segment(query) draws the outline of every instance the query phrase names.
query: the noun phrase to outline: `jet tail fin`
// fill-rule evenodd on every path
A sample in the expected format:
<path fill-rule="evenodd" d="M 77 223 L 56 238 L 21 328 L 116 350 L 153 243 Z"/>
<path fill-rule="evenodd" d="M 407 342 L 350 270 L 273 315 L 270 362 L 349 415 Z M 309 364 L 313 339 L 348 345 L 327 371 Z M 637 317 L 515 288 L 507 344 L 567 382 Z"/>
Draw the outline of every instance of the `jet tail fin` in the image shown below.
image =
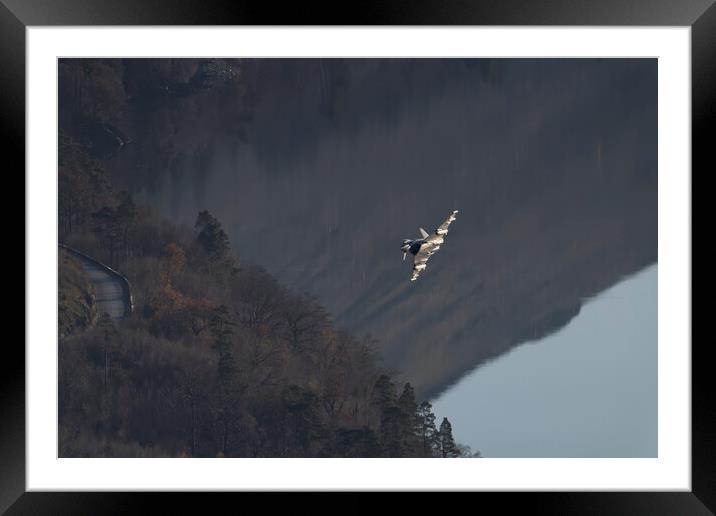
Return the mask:
<path fill-rule="evenodd" d="M 422 236 L 422 238 L 428 238 L 429 234 L 422 228 L 419 228 L 419 230 Z"/>

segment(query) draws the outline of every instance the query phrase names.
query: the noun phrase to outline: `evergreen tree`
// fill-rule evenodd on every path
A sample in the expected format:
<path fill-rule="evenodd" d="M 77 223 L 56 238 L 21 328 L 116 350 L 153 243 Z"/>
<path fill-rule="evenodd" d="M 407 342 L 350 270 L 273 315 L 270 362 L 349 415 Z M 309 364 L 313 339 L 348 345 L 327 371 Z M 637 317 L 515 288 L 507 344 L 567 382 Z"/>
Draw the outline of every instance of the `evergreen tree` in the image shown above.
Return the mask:
<path fill-rule="evenodd" d="M 66 168 L 60 167 L 58 171 L 58 213 L 60 230 L 63 236 L 67 236 L 73 233 L 73 226 L 82 223 L 91 208 L 91 197 L 92 193 L 91 186 L 85 174 L 79 173 Z"/>
<path fill-rule="evenodd" d="M 58 141 L 58 211 L 61 233 L 61 237 L 74 232 L 77 226 L 82 226 L 85 222 L 86 218 L 102 206 L 108 203 L 112 193 L 111 181 L 100 162 L 90 158 L 83 147 L 69 137 L 64 131 L 60 129 Z"/>
<path fill-rule="evenodd" d="M 230 259 L 229 255 L 230 251 L 229 238 L 222 228 L 221 223 L 212 215 L 208 211 L 204 210 L 198 214 L 195 226 L 197 232 L 197 240 L 213 264 L 230 264 Z"/>
<path fill-rule="evenodd" d="M 434 413 L 432 411 L 432 407 L 429 402 L 425 401 L 419 405 L 417 412 L 420 426 L 418 434 L 422 449 L 422 455 L 426 457 L 433 457 L 437 455 L 441 455 L 440 449 L 439 434 L 436 426 Z"/>
<path fill-rule="evenodd" d="M 402 393 L 398 400 L 398 407 L 401 413 L 401 442 L 403 450 L 403 456 L 420 456 L 421 449 L 418 437 L 419 434 L 420 424 L 417 413 L 417 404 L 415 398 L 414 390 L 410 383 L 406 383 Z"/>
<path fill-rule="evenodd" d="M 459 456 L 459 451 L 452 435 L 452 428 L 449 420 L 445 417 L 440 425 L 439 434 L 439 439 L 441 454 L 442 458 L 454 458 Z"/>
<path fill-rule="evenodd" d="M 121 257 L 126 260 L 130 255 L 130 239 L 132 231 L 136 223 L 136 207 L 132 198 L 127 192 L 122 192 L 119 203 L 116 208 L 105 206 L 92 214 L 94 222 L 93 230 L 107 251 L 110 266 L 114 266 L 116 251 L 122 251 Z"/>
<path fill-rule="evenodd" d="M 397 406 L 393 405 L 388 407 L 383 410 L 381 420 L 381 443 L 384 457 L 400 457 L 404 456 L 403 431 L 403 419 L 401 410 Z"/>
<path fill-rule="evenodd" d="M 115 209 L 108 206 L 105 206 L 91 215 L 94 222 L 93 230 L 101 244 L 107 250 L 108 262 L 110 266 L 114 266 L 114 260 L 115 254 L 121 241 L 121 229 L 117 222 L 117 217 Z"/>
<path fill-rule="evenodd" d="M 397 405 L 395 390 L 395 386 L 387 375 L 382 374 L 375 383 L 372 395 L 372 403 L 377 410 L 380 416 L 380 442 L 383 456 L 392 457 L 400 457 L 402 453 L 401 439 L 402 413 L 400 409 Z"/>
<path fill-rule="evenodd" d="M 395 387 L 388 376 L 384 374 L 382 374 L 375 383 L 372 395 L 372 402 L 379 410 L 381 412 L 395 404 Z"/>
<path fill-rule="evenodd" d="M 415 419 L 417 411 L 417 405 L 415 398 L 414 390 L 410 383 L 406 383 L 398 400 L 398 405 L 401 410 L 408 418 L 412 420 L 411 423 L 415 423 Z"/>
<path fill-rule="evenodd" d="M 117 233 L 118 243 L 120 247 L 124 252 L 124 260 L 128 259 L 131 254 L 131 238 L 132 232 L 136 224 L 137 208 L 131 195 L 125 191 L 120 192 L 120 203 L 114 211 L 116 219 Z"/>

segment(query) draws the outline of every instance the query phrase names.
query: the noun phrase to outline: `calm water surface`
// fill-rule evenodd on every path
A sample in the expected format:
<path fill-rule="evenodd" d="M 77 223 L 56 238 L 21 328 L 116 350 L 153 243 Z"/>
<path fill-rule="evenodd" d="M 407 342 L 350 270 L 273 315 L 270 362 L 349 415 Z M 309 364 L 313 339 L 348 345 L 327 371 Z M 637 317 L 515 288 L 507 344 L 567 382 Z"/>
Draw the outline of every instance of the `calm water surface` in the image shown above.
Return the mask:
<path fill-rule="evenodd" d="M 580 313 L 561 330 L 538 341 L 526 344 L 470 373 L 432 402 L 439 423 L 445 415 L 450 419 L 456 441 L 468 445 L 486 457 L 657 457 L 657 268 L 655 264 L 624 280 L 584 304 Z"/>

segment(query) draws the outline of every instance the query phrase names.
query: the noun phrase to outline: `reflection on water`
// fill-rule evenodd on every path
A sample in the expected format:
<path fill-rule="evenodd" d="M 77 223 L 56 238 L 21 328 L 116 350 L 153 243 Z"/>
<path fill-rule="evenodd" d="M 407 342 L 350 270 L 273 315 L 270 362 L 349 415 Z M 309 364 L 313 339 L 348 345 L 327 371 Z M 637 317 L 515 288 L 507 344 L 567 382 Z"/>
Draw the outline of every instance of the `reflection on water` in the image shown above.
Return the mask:
<path fill-rule="evenodd" d="M 484 457 L 657 457 L 657 267 L 656 263 L 616 285 L 584 304 L 580 313 L 563 329 L 532 344 L 524 345 L 471 373 L 432 402 L 439 422 L 445 414 L 451 420 L 456 440 L 480 452 Z"/>
<path fill-rule="evenodd" d="M 356 334 L 374 336 L 384 365 L 401 373 L 399 382 L 410 381 L 419 398 L 432 398 L 476 366 L 503 354 L 525 339 L 539 338 L 570 321 L 582 299 L 613 285 L 622 276 L 657 261 L 657 136 L 658 60 L 649 59 L 499 59 L 495 60 L 413 59 L 347 59 L 332 63 L 345 71 L 345 83 L 337 88 L 333 116 L 328 120 L 315 103 L 325 91 L 325 75 L 317 72 L 327 63 L 314 60 L 255 60 L 246 74 L 255 89 L 245 144 L 230 140 L 223 125 L 197 126 L 197 138 L 206 143 L 207 166 L 196 166 L 190 158 L 184 176 L 165 170 L 167 186 L 151 200 L 173 219 L 192 227 L 198 211 L 209 209 L 222 223 L 241 262 L 261 265 L 291 290 L 316 295 L 339 324 Z M 418 282 L 409 282 L 411 263 L 403 262 L 395 244 L 443 221 L 452 208 L 461 210 L 446 242 Z M 147 162 L 142 155 L 115 171 L 144 170 Z"/>

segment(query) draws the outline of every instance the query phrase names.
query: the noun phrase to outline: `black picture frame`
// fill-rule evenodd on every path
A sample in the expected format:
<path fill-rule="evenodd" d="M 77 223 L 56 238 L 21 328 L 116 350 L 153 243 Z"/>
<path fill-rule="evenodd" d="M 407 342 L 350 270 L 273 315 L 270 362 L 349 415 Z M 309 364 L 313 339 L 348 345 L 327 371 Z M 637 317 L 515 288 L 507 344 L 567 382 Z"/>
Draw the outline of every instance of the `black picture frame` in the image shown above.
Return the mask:
<path fill-rule="evenodd" d="M 25 31 L 28 26 L 47 25 L 482 25 L 640 25 L 691 26 L 692 50 L 692 170 L 701 169 L 701 176 L 716 169 L 708 129 L 713 128 L 716 117 L 716 7 L 713 0 L 672 1 L 666 0 L 529 0 L 476 1 L 458 0 L 364 1 L 349 5 L 340 3 L 318 4 L 209 0 L 184 2 L 167 0 L 0 0 L 0 132 L 7 175 L 22 180 L 19 188 L 25 191 L 24 176 L 16 171 L 25 170 Z M 716 412 L 707 393 L 713 389 L 707 345 L 702 339 L 692 341 L 692 492 L 478 493 L 480 505 L 487 501 L 499 504 L 501 511 L 518 510 L 549 514 L 713 514 L 716 510 Z M 0 372 L 0 510 L 9 514 L 83 514 L 128 513 L 146 508 L 146 495 L 123 493 L 53 493 L 25 492 L 25 353 L 18 340 L 6 338 Z M 19 261 L 19 242 L 24 240 L 26 228 L 14 225 L 16 234 L 5 234 Z M 187 512 L 186 497 L 162 497 L 163 512 L 173 512 L 173 504 Z M 374 510 L 366 503 L 351 503 L 352 511 Z M 27 258 L 23 249 L 23 268 Z"/>

